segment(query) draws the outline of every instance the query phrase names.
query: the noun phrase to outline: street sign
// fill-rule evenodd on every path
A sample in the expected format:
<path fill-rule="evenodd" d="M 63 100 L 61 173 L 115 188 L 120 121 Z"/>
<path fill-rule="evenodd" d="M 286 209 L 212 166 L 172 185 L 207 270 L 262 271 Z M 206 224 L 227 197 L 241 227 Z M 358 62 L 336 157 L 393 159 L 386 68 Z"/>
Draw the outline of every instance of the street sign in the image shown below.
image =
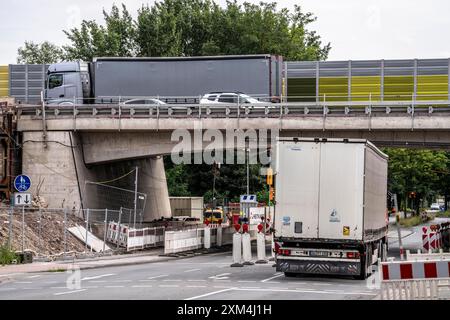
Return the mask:
<path fill-rule="evenodd" d="M 15 178 L 14 183 L 14 185 L 15 189 L 19 192 L 26 192 L 31 186 L 31 179 L 26 175 L 19 175 Z"/>
<path fill-rule="evenodd" d="M 31 202 L 32 198 L 30 193 L 14 193 L 14 205 L 17 206 L 24 206 L 31 205 Z"/>

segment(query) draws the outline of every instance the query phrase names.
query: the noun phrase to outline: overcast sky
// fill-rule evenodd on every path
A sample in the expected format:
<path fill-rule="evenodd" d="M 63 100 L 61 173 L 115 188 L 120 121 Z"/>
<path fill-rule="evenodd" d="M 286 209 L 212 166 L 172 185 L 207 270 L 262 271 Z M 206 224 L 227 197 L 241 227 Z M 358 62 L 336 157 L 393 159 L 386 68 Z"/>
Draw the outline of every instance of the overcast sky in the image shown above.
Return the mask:
<path fill-rule="evenodd" d="M 318 19 L 311 27 L 321 35 L 324 43 L 331 42 L 332 48 L 328 60 L 338 60 L 414 58 L 450 58 L 450 43 L 449 39 L 450 29 L 450 1 L 446 0 L 305 0 L 278 0 L 279 7 L 293 8 L 294 4 L 300 4 L 304 10 L 314 13 Z M 101 0 L 1 0 L 2 16 L 0 23 L 0 64 L 16 63 L 17 48 L 26 40 L 41 42 L 47 40 L 60 45 L 67 42 L 62 30 L 78 25 L 84 19 L 94 19 L 103 23 L 102 8 L 110 9 L 113 1 Z M 124 2 L 133 15 L 142 4 L 151 3 L 155 1 L 125 0 L 115 2 L 119 4 Z M 226 0 L 215 0 L 222 5 Z M 260 0 L 249 0 L 257 4 Z"/>

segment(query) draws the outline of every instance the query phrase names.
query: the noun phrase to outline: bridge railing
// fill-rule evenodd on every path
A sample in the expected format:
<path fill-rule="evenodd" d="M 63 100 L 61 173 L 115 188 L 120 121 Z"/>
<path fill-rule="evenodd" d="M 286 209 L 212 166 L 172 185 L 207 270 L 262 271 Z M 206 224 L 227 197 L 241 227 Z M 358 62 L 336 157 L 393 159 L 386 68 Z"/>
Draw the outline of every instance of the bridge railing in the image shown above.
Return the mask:
<path fill-rule="evenodd" d="M 413 116 L 417 114 L 431 115 L 437 113 L 450 113 L 450 100 L 421 100 L 419 101 L 330 101 L 308 102 L 286 102 L 274 103 L 266 102 L 255 104 L 209 104 L 187 103 L 152 105 L 95 104 L 53 104 L 33 105 L 17 105 L 18 116 L 31 116 L 40 119 L 45 115 L 46 119 L 66 117 L 80 118 L 84 117 L 119 118 L 253 118 L 265 118 L 276 118 L 302 116 L 341 116 L 364 115 L 368 116 L 404 114 Z"/>

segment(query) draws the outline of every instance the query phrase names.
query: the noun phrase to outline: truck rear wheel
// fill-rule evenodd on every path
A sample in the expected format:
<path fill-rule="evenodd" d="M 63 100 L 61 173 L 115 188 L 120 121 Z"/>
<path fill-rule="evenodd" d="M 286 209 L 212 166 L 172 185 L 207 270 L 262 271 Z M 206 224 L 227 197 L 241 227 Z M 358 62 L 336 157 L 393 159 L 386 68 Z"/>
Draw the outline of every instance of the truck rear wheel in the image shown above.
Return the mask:
<path fill-rule="evenodd" d="M 368 274 L 367 275 L 368 263 L 368 248 L 366 247 L 364 251 L 365 251 L 365 254 L 360 256 L 360 269 L 361 267 L 360 275 L 356 278 L 360 280 L 364 280 L 367 278 Z"/>

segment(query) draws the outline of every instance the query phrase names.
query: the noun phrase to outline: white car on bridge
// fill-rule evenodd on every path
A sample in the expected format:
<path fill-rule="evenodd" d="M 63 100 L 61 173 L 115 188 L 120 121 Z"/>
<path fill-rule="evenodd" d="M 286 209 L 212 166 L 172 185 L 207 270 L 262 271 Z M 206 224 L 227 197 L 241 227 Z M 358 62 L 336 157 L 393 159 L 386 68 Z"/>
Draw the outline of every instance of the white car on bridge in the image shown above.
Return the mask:
<path fill-rule="evenodd" d="M 271 103 L 260 101 L 250 96 L 243 93 L 237 92 L 212 92 L 204 95 L 200 100 L 200 104 L 205 104 L 212 105 L 216 104 L 220 105 L 231 104 L 249 104 L 261 106 Z"/>

